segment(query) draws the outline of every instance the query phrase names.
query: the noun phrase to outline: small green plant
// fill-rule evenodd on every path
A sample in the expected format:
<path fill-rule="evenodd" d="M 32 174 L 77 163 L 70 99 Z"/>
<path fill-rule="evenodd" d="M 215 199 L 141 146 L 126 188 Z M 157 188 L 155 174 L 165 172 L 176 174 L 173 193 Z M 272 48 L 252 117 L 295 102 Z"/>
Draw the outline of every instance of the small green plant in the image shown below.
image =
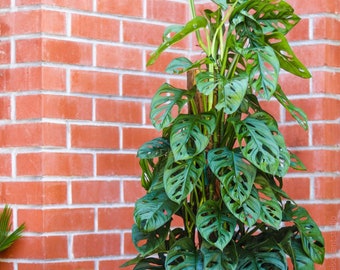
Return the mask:
<path fill-rule="evenodd" d="M 162 136 L 145 143 L 138 151 L 142 172 L 141 183 L 147 194 L 136 202 L 134 214 L 135 223 L 132 229 L 132 238 L 139 255 L 123 265 L 135 265 L 135 269 L 167 269 L 171 270 L 194 269 L 241 269 L 245 270 L 264 269 L 288 269 L 287 254 L 295 269 L 314 269 L 314 263 L 322 264 L 324 257 L 324 240 L 318 227 L 303 207 L 297 205 L 283 190 L 283 178 L 289 169 L 305 170 L 301 160 L 287 149 L 284 138 L 274 117 L 262 108 L 259 99 L 269 100 L 274 97 L 297 121 L 304 129 L 308 128 L 306 113 L 291 103 L 278 83 L 280 69 L 303 78 L 310 78 L 310 73 L 296 57 L 285 36 L 300 20 L 290 5 L 283 0 L 212 0 L 216 7 L 215 11 L 208 9 L 200 16 L 196 16 L 194 0 L 189 0 L 193 18 L 183 26 L 170 26 L 164 31 L 163 42 L 151 56 L 148 65 L 153 64 L 162 52 L 191 33 L 195 33 L 198 45 L 202 51 L 201 58 L 194 61 L 181 57 L 172 60 L 166 71 L 173 74 L 189 73 L 193 78 L 187 89 L 180 89 L 166 83 L 159 88 L 152 100 L 150 117 L 155 128 L 162 131 Z M 181 220 L 184 225 L 177 227 L 173 226 L 173 220 Z"/>
<path fill-rule="evenodd" d="M 25 228 L 25 224 L 21 224 L 15 231 L 11 232 L 11 229 L 12 225 L 10 219 L 11 221 L 12 212 L 11 208 L 7 205 L 6 204 L 0 216 L 0 252 L 1 252 L 9 248 L 15 241 L 21 237 L 21 235 Z"/>

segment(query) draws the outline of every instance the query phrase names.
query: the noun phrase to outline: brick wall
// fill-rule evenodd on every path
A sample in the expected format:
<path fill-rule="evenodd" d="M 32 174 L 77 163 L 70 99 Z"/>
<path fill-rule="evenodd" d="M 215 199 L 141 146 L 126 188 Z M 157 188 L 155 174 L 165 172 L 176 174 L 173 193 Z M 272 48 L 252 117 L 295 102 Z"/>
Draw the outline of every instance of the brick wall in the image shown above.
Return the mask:
<path fill-rule="evenodd" d="M 184 77 L 164 75 L 163 71 L 170 58 L 185 54 L 184 48 L 193 48 L 190 40 L 182 42 L 164 54 L 158 63 L 146 69 L 145 64 L 149 53 L 160 43 L 163 30 L 170 23 L 183 23 L 189 17 L 186 0 L 0 0 L 0 204 L 9 203 L 13 209 L 13 226 L 25 222 L 27 227 L 24 237 L 0 257 L 1 270 L 78 269 L 116 269 L 125 259 L 135 254 L 130 235 L 134 201 L 144 193 L 139 186 L 139 168 L 135 153 L 141 144 L 157 135 L 150 124 L 148 117 L 151 96 L 164 81 L 184 87 L 186 83 Z M 290 35 L 294 49 L 313 74 L 313 80 L 305 80 L 282 75 L 282 85 L 293 101 L 306 111 L 311 121 L 309 131 L 304 133 L 280 107 L 272 111 L 279 119 L 288 143 L 300 156 L 309 168 L 307 173 L 290 173 L 285 182 L 287 192 L 300 203 L 307 207 L 324 232 L 327 248 L 327 259 L 325 265 L 317 269 L 340 269 L 340 263 L 340 175 L 340 127 L 340 31 L 339 2 L 332 0 L 289 0 L 303 19 Z"/>

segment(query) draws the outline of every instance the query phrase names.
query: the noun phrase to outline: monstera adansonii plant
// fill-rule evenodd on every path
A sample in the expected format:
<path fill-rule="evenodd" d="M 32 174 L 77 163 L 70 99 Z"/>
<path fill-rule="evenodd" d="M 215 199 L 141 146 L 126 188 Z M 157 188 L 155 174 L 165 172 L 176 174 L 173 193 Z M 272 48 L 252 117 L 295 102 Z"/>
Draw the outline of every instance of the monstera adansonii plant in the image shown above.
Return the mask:
<path fill-rule="evenodd" d="M 253 270 L 258 269 L 288 269 L 289 264 L 295 269 L 314 270 L 314 264 L 324 262 L 324 240 L 319 228 L 304 208 L 296 204 L 283 190 L 283 178 L 289 169 L 304 170 L 304 166 L 297 156 L 287 149 L 284 138 L 274 117 L 261 107 L 261 100 L 276 99 L 304 129 L 308 128 L 306 114 L 289 100 L 278 83 L 279 74 L 282 70 L 303 78 L 310 78 L 310 73 L 296 57 L 285 36 L 300 20 L 290 5 L 285 0 L 212 0 L 208 9 L 197 16 L 194 0 L 188 0 L 193 18 L 182 26 L 177 25 L 166 27 L 161 45 L 151 54 L 148 65 L 153 64 L 162 52 L 191 33 L 195 35 L 200 52 L 195 54 L 195 60 L 181 57 L 172 60 L 165 71 L 171 74 L 189 73 L 189 89 L 181 89 L 164 82 L 152 99 L 150 117 L 155 128 L 163 135 L 146 143 L 137 151 L 142 171 L 141 184 L 147 193 L 135 203 L 132 238 L 139 255 L 123 265 L 135 265 L 133 269 L 167 269 L 171 270 L 198 269 L 212 270 L 231 269 Z"/>

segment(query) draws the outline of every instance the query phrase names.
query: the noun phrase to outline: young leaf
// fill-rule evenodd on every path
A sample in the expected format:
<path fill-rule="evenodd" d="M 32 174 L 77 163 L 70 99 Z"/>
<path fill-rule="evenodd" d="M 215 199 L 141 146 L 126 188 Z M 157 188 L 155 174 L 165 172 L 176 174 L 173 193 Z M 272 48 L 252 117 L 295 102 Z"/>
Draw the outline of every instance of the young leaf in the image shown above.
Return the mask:
<path fill-rule="evenodd" d="M 196 155 L 200 154 L 205 149 L 209 142 L 209 137 L 207 136 L 212 134 L 215 128 L 216 123 L 215 122 L 216 116 L 212 113 L 204 113 L 200 115 L 179 115 L 174 122 L 171 130 L 170 139 L 170 145 L 174 155 L 175 161 L 189 159 Z M 207 131 L 203 134 L 202 130 Z"/>
<path fill-rule="evenodd" d="M 166 194 L 163 189 L 157 189 L 159 190 L 154 190 L 148 193 L 143 197 L 136 201 L 134 215 L 135 222 L 139 229 L 140 230 L 146 232 L 151 232 L 161 227 L 169 221 L 174 213 L 180 208 L 180 206 L 168 198 Z"/>
<path fill-rule="evenodd" d="M 210 200 L 208 200 L 198 209 L 196 221 L 197 227 L 202 236 L 207 242 L 216 247 L 222 251 L 228 244 L 231 240 L 236 226 L 236 220 L 231 213 L 227 210 L 225 206 L 221 208 L 218 202 Z"/>
<path fill-rule="evenodd" d="M 156 129 L 160 130 L 170 125 L 178 114 L 180 113 L 183 107 L 188 101 L 188 99 L 192 98 L 193 94 L 192 92 L 176 88 L 166 83 L 159 88 L 157 92 L 154 96 L 151 103 L 151 109 L 150 116 L 152 123 Z"/>
<path fill-rule="evenodd" d="M 304 78 L 310 78 L 311 76 L 308 70 L 298 59 L 291 48 L 287 40 L 284 35 L 278 32 L 276 32 L 265 36 L 266 43 L 271 46 L 274 50 L 280 63 L 280 67 L 289 72 L 297 76 Z"/>
<path fill-rule="evenodd" d="M 204 168 L 205 163 L 205 159 L 204 154 L 197 155 L 189 159 L 176 162 L 174 159 L 172 154 L 169 154 L 168 161 L 165 168 L 164 177 L 164 184 L 165 190 L 167 194 L 170 199 L 178 204 L 182 202 L 193 189 L 202 173 Z"/>
<path fill-rule="evenodd" d="M 189 34 L 193 32 L 198 30 L 200 28 L 206 27 L 207 23 L 206 19 L 204 17 L 200 16 L 196 16 L 196 17 L 189 21 L 186 25 L 181 28 L 180 29 L 176 28 L 177 32 L 170 38 L 166 38 L 162 44 L 157 48 L 157 50 L 152 53 L 147 63 L 147 66 L 151 65 L 155 62 L 162 52 L 172 45 L 176 43 L 181 40 Z"/>
<path fill-rule="evenodd" d="M 295 205 L 288 201 L 285 206 L 284 213 L 289 220 L 293 221 L 296 225 L 299 231 L 301 238 L 303 249 L 310 258 L 316 263 L 322 264 L 324 259 L 325 249 L 324 240 L 320 230 L 317 225 L 314 221 L 309 215 L 307 211 L 303 207 Z"/>
<path fill-rule="evenodd" d="M 241 204 L 243 202 L 248 198 L 251 192 L 256 175 L 256 168 L 246 160 L 244 158 L 241 153 L 237 153 L 229 150 L 226 148 L 216 148 L 218 149 L 213 149 L 208 152 L 208 163 L 211 170 L 214 174 L 218 177 L 226 191 L 232 199 Z"/>

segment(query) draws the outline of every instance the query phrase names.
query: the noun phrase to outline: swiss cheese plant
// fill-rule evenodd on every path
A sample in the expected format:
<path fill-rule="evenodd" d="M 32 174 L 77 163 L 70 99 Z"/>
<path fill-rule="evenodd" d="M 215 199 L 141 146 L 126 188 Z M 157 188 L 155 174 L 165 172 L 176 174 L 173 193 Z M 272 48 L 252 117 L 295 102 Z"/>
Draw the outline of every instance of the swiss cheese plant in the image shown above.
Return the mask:
<path fill-rule="evenodd" d="M 324 257 L 324 240 L 318 227 L 304 208 L 296 204 L 283 190 L 283 178 L 289 169 L 305 170 L 304 164 L 287 148 L 284 138 L 274 117 L 263 109 L 260 101 L 275 99 L 292 115 L 304 130 L 308 128 L 306 114 L 288 99 L 278 82 L 279 75 L 282 70 L 303 78 L 310 78 L 310 73 L 295 55 L 285 36 L 301 20 L 285 0 L 212 0 L 213 10 L 207 9 L 197 16 L 194 0 L 188 0 L 193 18 L 182 26 L 176 25 L 167 27 L 163 36 L 163 41 L 150 57 L 148 65 L 153 64 L 164 50 L 191 34 L 195 34 L 201 53 L 192 60 L 185 57 L 180 57 L 172 60 L 165 71 L 171 74 L 189 73 L 188 89 L 181 89 L 164 82 L 152 98 L 150 118 L 155 128 L 161 131 L 162 136 L 145 143 L 138 151 L 142 172 L 141 183 L 147 193 L 135 203 L 132 239 L 139 255 L 124 265 L 135 265 L 134 269 L 162 269 L 177 270 L 190 269 L 205 270 L 238 269 L 246 270 L 263 269 L 288 269 L 288 256 L 294 269 L 314 270 L 314 263 L 322 264 Z"/>

